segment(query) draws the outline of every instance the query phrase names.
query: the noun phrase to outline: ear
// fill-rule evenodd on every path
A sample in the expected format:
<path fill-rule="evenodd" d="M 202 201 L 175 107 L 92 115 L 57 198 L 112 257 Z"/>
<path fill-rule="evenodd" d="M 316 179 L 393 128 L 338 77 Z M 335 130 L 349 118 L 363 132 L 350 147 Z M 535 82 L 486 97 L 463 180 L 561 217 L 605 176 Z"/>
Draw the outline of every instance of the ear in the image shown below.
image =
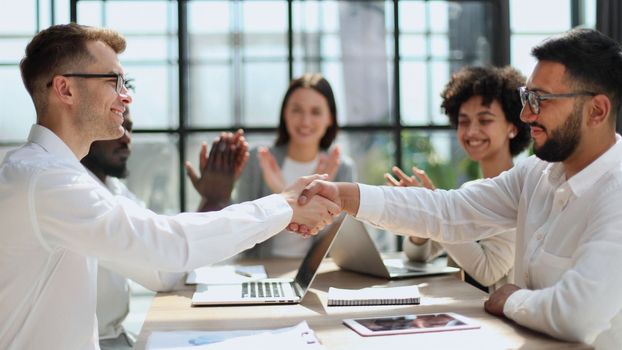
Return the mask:
<path fill-rule="evenodd" d="M 52 92 L 62 103 L 72 105 L 75 103 L 75 96 L 74 92 L 75 88 L 71 83 L 69 79 L 65 77 L 57 75 L 53 79 L 51 88 L 53 92 Z"/>
<path fill-rule="evenodd" d="M 597 95 L 592 97 L 592 101 L 589 107 L 587 123 L 588 127 L 597 127 L 607 122 L 609 115 L 611 112 L 611 101 L 606 95 L 602 94 Z"/>
<path fill-rule="evenodd" d="M 517 127 L 512 123 L 508 123 L 508 137 L 509 139 L 513 139 L 518 133 Z"/>

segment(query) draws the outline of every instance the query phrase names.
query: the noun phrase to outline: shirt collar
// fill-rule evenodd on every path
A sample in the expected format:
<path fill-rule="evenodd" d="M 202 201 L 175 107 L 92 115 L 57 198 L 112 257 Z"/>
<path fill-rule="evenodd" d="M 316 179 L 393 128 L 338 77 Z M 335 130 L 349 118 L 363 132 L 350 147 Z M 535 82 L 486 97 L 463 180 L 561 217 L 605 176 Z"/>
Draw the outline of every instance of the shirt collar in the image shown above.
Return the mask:
<path fill-rule="evenodd" d="M 567 181 L 568 185 L 574 194 L 579 197 L 590 188 L 604 175 L 613 168 L 619 167 L 622 156 L 622 137 L 616 133 L 616 143 L 604 153 L 590 164 L 572 177 Z M 560 162 L 550 164 L 545 170 L 545 174 L 548 174 L 548 179 L 551 184 L 555 186 L 561 184 L 565 178 L 564 165 Z"/>
<path fill-rule="evenodd" d="M 41 125 L 33 124 L 28 137 L 28 141 L 36 144 L 42 147 L 47 152 L 55 155 L 63 159 L 79 163 L 79 161 L 75 155 L 67 145 L 53 132 L 49 129 Z"/>

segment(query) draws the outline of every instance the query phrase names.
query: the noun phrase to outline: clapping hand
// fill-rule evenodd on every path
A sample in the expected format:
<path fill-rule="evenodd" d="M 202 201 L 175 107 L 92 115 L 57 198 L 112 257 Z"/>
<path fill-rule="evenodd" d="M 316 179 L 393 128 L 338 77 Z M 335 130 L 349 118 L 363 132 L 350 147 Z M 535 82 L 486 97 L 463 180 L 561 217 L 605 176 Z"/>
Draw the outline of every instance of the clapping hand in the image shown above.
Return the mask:
<path fill-rule="evenodd" d="M 320 154 L 318 164 L 316 168 L 315 173 L 320 174 L 327 174 L 328 176 L 327 180 L 332 182 L 335 178 L 341 162 L 340 157 L 340 149 L 337 145 L 327 154 Z"/>
<path fill-rule="evenodd" d="M 271 189 L 273 193 L 281 193 L 285 188 L 285 181 L 280 168 L 275 158 L 266 147 L 260 147 L 258 150 L 258 158 L 263 177 L 266 184 Z"/>
<path fill-rule="evenodd" d="M 414 166 L 412 168 L 413 175 L 409 176 L 405 173 L 397 166 L 393 166 L 392 169 L 393 173 L 399 178 L 399 180 L 395 179 L 390 173 L 385 173 L 384 176 L 387 185 L 391 186 L 406 187 L 424 187 L 432 190 L 436 189 L 434 185 L 427 175 L 424 171 Z"/>
<path fill-rule="evenodd" d="M 393 172 L 400 180 L 395 179 L 390 173 L 385 173 L 384 177 L 388 186 L 405 187 L 423 187 L 432 190 L 437 189 L 424 171 L 414 166 L 412 167 L 413 175 L 409 176 L 405 173 L 397 166 L 393 166 L 392 169 Z M 410 236 L 408 240 L 417 245 L 422 245 L 428 241 L 428 239 L 414 236 Z"/>
<path fill-rule="evenodd" d="M 238 130 L 235 134 L 229 133 L 223 133 L 213 141 L 209 156 L 207 156 L 207 143 L 202 143 L 199 158 L 199 164 L 200 176 L 196 174 L 191 164 L 186 162 L 185 167 L 188 175 L 194 187 L 202 197 L 198 211 L 209 211 L 223 209 L 230 201 L 231 193 L 235 182 L 239 177 L 249 157 L 248 149 L 248 145 L 244 139 L 242 130 Z"/>

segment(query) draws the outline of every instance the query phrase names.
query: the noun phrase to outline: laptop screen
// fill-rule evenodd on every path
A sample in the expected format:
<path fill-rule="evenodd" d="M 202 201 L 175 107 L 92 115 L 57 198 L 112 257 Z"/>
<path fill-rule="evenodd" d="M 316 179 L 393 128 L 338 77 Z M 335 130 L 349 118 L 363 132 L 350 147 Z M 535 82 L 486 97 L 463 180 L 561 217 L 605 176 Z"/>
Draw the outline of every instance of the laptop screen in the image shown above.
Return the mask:
<path fill-rule="evenodd" d="M 347 214 L 343 212 L 330 226 L 321 233 L 322 237 L 314 243 L 307 253 L 300 266 L 294 281 L 306 292 L 309 286 L 312 282 L 321 263 L 327 254 L 337 233 L 339 230 L 344 219 Z"/>

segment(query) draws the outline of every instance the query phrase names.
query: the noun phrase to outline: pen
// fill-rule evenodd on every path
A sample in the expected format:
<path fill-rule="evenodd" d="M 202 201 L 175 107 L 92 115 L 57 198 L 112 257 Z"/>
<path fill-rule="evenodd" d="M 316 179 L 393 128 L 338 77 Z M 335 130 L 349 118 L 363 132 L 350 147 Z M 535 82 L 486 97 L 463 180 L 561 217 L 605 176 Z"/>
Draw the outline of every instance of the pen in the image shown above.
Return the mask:
<path fill-rule="evenodd" d="M 253 275 L 252 274 L 245 271 L 239 270 L 240 269 L 235 269 L 235 273 L 240 275 L 242 276 L 249 277 L 253 277 Z"/>

